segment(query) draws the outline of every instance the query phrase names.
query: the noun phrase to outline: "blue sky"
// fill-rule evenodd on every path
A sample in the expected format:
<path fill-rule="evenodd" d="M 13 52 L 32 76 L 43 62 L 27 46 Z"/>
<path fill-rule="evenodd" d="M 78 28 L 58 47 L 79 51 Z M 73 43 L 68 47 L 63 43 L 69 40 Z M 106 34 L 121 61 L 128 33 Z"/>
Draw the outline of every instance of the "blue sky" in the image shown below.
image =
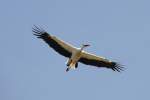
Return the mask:
<path fill-rule="evenodd" d="M 0 100 L 71 100 L 120 100 L 150 100 L 150 81 L 149 74 L 150 66 L 149 62 L 150 40 L 150 1 L 146 0 L 37 0 L 1 0 L 0 3 L 0 43 L 0 83 Z M 125 65 L 126 70 L 120 74 L 107 69 L 99 69 L 81 64 L 79 64 L 79 69 L 71 71 L 67 73 L 65 71 L 66 67 L 65 63 L 67 59 L 59 55 L 51 49 L 42 41 L 33 36 L 31 30 L 34 24 L 42 27 L 50 33 L 78 47 L 83 43 L 87 43 L 91 44 L 91 47 L 87 48 L 86 51 L 96 54 L 121 63 L 121 64 Z"/>

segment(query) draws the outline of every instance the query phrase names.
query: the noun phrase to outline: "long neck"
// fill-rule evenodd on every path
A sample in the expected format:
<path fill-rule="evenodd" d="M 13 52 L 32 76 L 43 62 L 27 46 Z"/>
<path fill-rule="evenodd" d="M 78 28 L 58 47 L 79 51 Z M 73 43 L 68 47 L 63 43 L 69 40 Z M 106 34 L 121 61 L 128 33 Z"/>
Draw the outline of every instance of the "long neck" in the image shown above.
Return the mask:
<path fill-rule="evenodd" d="M 84 47 L 83 45 L 80 50 L 81 52 L 84 48 Z"/>

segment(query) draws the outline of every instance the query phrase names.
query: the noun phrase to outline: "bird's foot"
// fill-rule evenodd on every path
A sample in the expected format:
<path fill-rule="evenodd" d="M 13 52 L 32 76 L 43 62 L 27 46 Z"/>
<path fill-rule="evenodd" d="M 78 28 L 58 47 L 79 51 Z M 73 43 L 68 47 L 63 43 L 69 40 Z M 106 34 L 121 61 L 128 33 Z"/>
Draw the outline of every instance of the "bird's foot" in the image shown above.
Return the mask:
<path fill-rule="evenodd" d="M 66 71 L 67 73 L 69 70 L 69 68 L 67 68 Z"/>

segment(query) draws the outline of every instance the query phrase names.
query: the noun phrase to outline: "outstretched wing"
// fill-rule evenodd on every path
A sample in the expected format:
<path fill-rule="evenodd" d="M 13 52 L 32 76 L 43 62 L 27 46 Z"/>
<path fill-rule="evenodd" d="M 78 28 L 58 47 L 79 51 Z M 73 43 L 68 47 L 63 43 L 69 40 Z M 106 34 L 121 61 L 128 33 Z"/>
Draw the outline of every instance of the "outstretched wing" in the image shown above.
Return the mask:
<path fill-rule="evenodd" d="M 83 50 L 80 60 L 79 58 L 79 62 L 84 63 L 82 64 L 90 65 L 98 67 L 103 67 L 111 69 L 114 71 L 119 71 L 117 72 L 123 71 L 123 67 L 119 64 L 115 62 L 113 62 L 102 57 L 97 56 L 86 52 L 84 51 Z"/>
<path fill-rule="evenodd" d="M 34 26 L 33 30 L 31 31 L 33 31 L 35 36 L 37 36 L 37 38 L 41 38 L 42 39 L 52 48 L 57 52 L 62 55 L 66 57 L 69 57 L 70 58 L 72 54 L 73 51 L 77 49 L 76 48 L 69 44 L 64 42 L 64 41 L 59 39 L 54 36 L 49 35 L 46 31 L 41 28 L 40 28 L 36 26 Z"/>

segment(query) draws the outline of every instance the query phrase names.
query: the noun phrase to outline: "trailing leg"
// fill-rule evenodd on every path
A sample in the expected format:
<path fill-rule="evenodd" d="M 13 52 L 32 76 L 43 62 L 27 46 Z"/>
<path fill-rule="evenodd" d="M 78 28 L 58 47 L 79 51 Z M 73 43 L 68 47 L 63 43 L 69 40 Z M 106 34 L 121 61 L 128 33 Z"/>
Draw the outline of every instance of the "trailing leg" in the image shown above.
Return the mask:
<path fill-rule="evenodd" d="M 72 62 L 72 59 L 69 59 L 67 63 L 67 67 L 68 65 L 69 67 Z"/>

